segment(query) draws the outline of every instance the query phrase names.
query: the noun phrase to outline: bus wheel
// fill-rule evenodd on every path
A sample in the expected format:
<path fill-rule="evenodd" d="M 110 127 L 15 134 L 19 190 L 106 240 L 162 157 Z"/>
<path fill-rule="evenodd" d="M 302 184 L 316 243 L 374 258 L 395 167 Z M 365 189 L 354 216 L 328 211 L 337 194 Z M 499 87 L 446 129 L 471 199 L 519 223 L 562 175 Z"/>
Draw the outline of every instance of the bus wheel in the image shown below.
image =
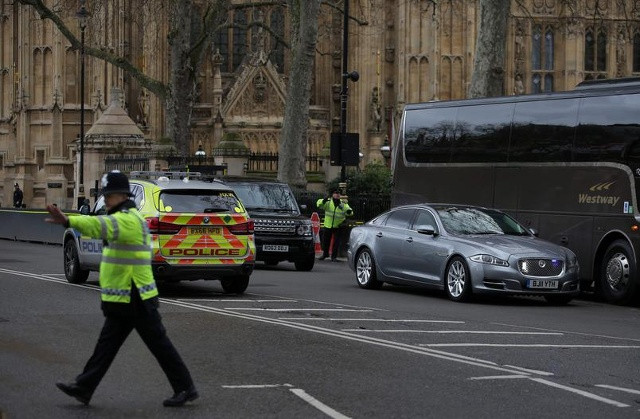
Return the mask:
<path fill-rule="evenodd" d="M 599 281 L 599 290 L 604 299 L 610 303 L 619 304 L 627 304 L 632 300 L 636 292 L 637 287 L 636 268 L 636 262 L 630 245 L 625 240 L 615 240 L 607 249 L 603 257 Z"/>

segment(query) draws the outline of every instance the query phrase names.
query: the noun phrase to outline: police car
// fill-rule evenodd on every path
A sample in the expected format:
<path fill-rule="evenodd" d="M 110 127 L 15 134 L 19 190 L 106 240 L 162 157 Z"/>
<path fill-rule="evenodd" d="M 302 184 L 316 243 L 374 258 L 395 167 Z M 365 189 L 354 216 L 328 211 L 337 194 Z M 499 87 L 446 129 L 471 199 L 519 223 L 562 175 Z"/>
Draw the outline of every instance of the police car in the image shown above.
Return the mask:
<path fill-rule="evenodd" d="M 161 281 L 204 280 L 220 280 L 225 293 L 242 293 L 246 290 L 255 262 L 254 224 L 243 205 L 231 188 L 221 183 L 197 180 L 198 173 L 176 172 L 132 172 L 130 176 L 130 186 L 136 206 L 146 221 L 152 236 L 152 267 L 155 279 Z M 99 271 L 103 240 L 84 237 L 76 230 L 69 228 L 64 232 L 64 272 L 68 281 L 74 283 L 85 283 L 90 271 Z M 101 215 L 107 213 L 102 195 L 97 200 L 91 215 Z"/>

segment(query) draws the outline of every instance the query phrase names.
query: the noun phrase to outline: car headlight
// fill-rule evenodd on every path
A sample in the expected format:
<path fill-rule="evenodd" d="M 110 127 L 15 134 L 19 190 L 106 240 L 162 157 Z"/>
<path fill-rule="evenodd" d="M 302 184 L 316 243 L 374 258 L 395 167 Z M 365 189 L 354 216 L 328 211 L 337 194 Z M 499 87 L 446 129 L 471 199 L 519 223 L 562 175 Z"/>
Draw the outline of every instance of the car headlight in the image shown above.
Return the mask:
<path fill-rule="evenodd" d="M 503 266 L 509 266 L 508 262 L 504 260 L 491 255 L 485 254 L 478 254 L 480 255 L 475 255 L 470 257 L 471 260 L 476 262 L 494 265 Z"/>
<path fill-rule="evenodd" d="M 297 230 L 296 228 L 296 233 L 301 236 L 311 236 L 312 234 L 311 222 L 305 222 L 305 223 L 298 225 Z"/>
<path fill-rule="evenodd" d="M 566 269 L 568 270 L 572 269 L 576 269 L 579 267 L 577 257 L 573 254 L 569 255 L 567 255 L 566 261 L 567 264 Z"/>

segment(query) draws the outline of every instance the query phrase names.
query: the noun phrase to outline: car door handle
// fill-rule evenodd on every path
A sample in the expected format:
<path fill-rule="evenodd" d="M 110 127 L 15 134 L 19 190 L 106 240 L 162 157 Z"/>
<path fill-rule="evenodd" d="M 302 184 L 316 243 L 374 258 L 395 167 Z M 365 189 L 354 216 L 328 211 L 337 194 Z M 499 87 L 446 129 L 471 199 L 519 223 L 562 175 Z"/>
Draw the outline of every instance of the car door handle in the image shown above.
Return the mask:
<path fill-rule="evenodd" d="M 413 243 L 413 238 L 411 237 L 409 237 L 405 239 L 406 241 L 411 243 L 412 241 Z"/>
<path fill-rule="evenodd" d="M 378 232 L 376 235 L 376 237 L 380 238 L 384 235 L 380 232 Z"/>

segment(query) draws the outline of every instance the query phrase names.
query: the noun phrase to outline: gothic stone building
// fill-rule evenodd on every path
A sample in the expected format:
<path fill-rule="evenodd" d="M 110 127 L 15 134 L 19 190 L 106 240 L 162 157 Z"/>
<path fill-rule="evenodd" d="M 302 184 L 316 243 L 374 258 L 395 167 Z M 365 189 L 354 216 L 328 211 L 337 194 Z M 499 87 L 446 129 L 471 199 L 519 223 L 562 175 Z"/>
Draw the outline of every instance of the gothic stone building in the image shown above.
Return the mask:
<path fill-rule="evenodd" d="M 150 146 L 139 158 L 154 158 L 165 146 L 165 115 L 162 103 L 122 70 L 86 55 L 85 96 L 81 101 L 81 55 L 49 20 L 42 20 L 31 7 L 4 0 L 0 4 L 0 204 L 10 206 L 14 182 L 21 184 L 28 207 L 43 207 L 47 201 L 74 208 L 79 191 L 78 178 L 80 110 L 84 101 L 86 133 L 100 118 L 112 101 L 112 87 L 124 92 L 123 108 Z M 383 159 L 379 148 L 391 137 L 392 124 L 405 103 L 465 98 L 471 79 L 480 7 L 474 0 L 350 0 L 348 68 L 360 72 L 359 82 L 349 82 L 347 130 L 359 133 L 362 164 Z M 512 0 L 506 42 L 505 95 L 567 90 L 586 79 L 640 75 L 640 2 L 636 0 Z M 278 38 L 250 23 L 263 22 L 284 39 L 289 30 L 286 9 L 266 6 L 238 9 L 228 17 L 235 25 L 217 34 L 206 55 L 199 75 L 191 141 L 192 154 L 200 147 L 210 157 L 226 132 L 235 135 L 252 153 L 276 153 L 284 112 L 290 58 Z M 86 27 L 86 44 L 120 54 L 150 76 L 167 82 L 170 58 L 167 43 L 167 20 L 153 2 L 141 0 L 114 0 L 107 2 L 86 0 L 91 14 Z M 339 131 L 343 16 L 335 9 L 323 7 L 312 88 L 308 153 L 319 156 L 328 145 L 330 133 Z M 73 32 L 80 34 L 76 17 L 78 1 L 46 1 Z M 88 189 L 107 167 L 93 161 L 84 165 L 84 183 Z M 142 153 L 124 143 L 104 147 L 103 156 Z M 330 178 L 338 173 L 325 162 L 322 168 Z M 239 4 L 250 0 L 233 0 Z"/>

